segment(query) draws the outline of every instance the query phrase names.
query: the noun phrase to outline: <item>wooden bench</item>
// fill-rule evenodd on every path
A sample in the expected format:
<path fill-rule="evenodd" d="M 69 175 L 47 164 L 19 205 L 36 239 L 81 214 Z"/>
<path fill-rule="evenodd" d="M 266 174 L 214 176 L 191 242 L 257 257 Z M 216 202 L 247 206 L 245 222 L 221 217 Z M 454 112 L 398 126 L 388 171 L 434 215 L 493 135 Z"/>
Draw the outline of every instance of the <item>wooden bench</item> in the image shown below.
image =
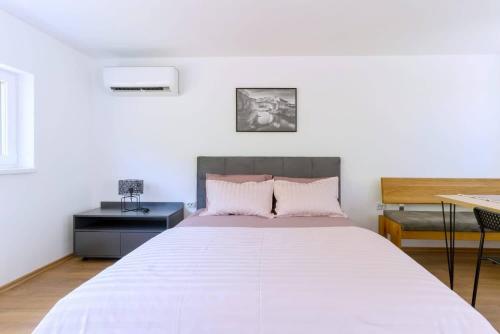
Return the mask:
<path fill-rule="evenodd" d="M 403 239 L 434 240 L 444 240 L 441 201 L 434 195 L 463 194 L 491 194 L 500 195 L 500 179 L 427 178 L 385 178 L 381 179 L 382 204 L 396 204 L 400 206 L 400 210 L 384 210 L 384 214 L 379 216 L 379 233 L 385 237 L 389 237 L 392 242 L 400 248 Z M 472 212 L 457 212 L 456 219 L 456 240 L 479 240 L 479 227 Z M 413 211 L 403 210 L 406 204 L 418 205 L 429 204 L 439 204 L 435 211 Z M 485 240 L 500 240 L 500 232 L 488 232 Z"/>

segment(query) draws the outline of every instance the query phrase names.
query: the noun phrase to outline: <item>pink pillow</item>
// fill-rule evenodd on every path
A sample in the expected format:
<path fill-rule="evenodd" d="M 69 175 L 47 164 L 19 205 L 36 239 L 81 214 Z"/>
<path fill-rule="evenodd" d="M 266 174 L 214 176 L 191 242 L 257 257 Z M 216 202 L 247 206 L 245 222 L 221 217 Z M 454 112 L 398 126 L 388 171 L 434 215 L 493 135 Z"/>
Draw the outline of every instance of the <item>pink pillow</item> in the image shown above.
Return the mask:
<path fill-rule="evenodd" d="M 309 183 L 314 182 L 325 178 L 305 178 L 289 177 L 279 176 L 275 176 L 272 178 L 276 181 L 285 181 L 299 183 Z M 276 198 L 277 197 L 273 196 L 273 212 L 275 212 L 276 204 Z"/>
<path fill-rule="evenodd" d="M 300 183 L 309 183 L 324 179 L 326 178 L 301 178 L 289 177 L 275 176 L 274 179 L 276 181 L 284 181 Z"/>
<path fill-rule="evenodd" d="M 274 194 L 277 201 L 275 211 L 277 216 L 346 216 L 341 209 L 338 200 L 338 177 L 332 177 L 318 180 L 313 182 L 305 183 L 293 182 L 278 180 L 274 181 Z"/>
<path fill-rule="evenodd" d="M 206 173 L 206 181 L 223 181 L 233 183 L 257 182 L 262 182 L 272 180 L 272 175 L 264 174 L 251 175 L 239 174 L 216 174 Z M 207 194 L 206 199 L 206 206 L 209 207 L 209 199 Z"/>
<path fill-rule="evenodd" d="M 239 183 L 214 180 L 209 180 L 206 182 L 207 204 L 207 210 L 201 213 L 200 216 L 217 215 L 246 215 L 259 216 L 271 218 L 273 187 L 274 181 L 270 180 L 262 182 L 249 182 Z"/>
<path fill-rule="evenodd" d="M 255 182 L 260 182 L 267 181 L 272 179 L 272 175 L 264 174 L 255 175 L 231 174 L 224 175 L 222 174 L 213 174 L 207 173 L 206 176 L 206 180 L 214 180 L 230 182 L 234 183 Z"/>

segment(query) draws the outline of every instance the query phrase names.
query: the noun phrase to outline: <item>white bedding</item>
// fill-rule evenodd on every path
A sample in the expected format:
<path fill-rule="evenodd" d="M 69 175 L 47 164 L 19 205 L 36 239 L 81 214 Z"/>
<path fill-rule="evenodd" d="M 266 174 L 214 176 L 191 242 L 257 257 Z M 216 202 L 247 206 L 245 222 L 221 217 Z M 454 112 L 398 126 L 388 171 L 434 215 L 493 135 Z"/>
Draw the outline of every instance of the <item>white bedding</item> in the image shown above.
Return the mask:
<path fill-rule="evenodd" d="M 385 239 L 370 231 L 355 227 L 322 227 L 300 228 L 177 227 L 159 235 L 78 288 L 57 303 L 36 329 L 34 333 L 168 333 L 191 334 L 214 333 L 220 334 L 367 333 L 497 333 L 490 324 L 472 307 L 423 268 Z"/>

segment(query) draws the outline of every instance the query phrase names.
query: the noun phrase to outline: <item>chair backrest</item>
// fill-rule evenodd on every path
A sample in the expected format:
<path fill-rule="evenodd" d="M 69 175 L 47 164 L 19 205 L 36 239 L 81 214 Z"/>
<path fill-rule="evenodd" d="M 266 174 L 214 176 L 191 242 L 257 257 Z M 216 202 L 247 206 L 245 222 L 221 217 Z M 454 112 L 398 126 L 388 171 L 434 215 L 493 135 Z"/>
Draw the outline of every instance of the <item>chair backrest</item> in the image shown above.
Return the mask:
<path fill-rule="evenodd" d="M 500 231 L 500 213 L 497 213 L 489 211 L 484 209 L 478 208 L 474 208 L 474 213 L 478 223 L 480 226 L 481 230 L 487 229 L 495 231 Z"/>
<path fill-rule="evenodd" d="M 393 178 L 383 177 L 381 180 L 382 202 L 386 204 L 440 204 L 442 200 L 434 196 L 436 195 L 476 194 L 500 195 L 500 179 L 474 178 Z"/>

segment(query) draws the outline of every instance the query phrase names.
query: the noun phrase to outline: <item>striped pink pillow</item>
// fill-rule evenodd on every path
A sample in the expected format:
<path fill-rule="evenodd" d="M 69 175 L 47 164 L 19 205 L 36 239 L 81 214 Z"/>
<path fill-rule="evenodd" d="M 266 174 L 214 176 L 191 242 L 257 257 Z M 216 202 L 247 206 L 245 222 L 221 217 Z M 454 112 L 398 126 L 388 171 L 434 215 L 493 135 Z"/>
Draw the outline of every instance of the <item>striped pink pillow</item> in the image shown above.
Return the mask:
<path fill-rule="evenodd" d="M 273 190 L 273 185 L 274 181 L 270 180 L 262 182 L 253 182 L 237 183 L 214 180 L 206 180 L 207 208 L 201 215 L 249 215 L 256 216 L 271 217 Z"/>
<path fill-rule="evenodd" d="M 308 183 L 302 183 L 276 180 L 274 183 L 274 195 L 277 201 L 275 210 L 277 216 L 345 216 L 339 205 L 338 198 L 338 177 L 331 177 Z"/>
<path fill-rule="evenodd" d="M 234 183 L 255 182 L 261 182 L 273 179 L 272 175 L 264 174 L 258 174 L 252 175 L 254 174 L 216 174 L 206 173 L 206 180 L 214 180 L 230 182 Z M 210 205 L 209 204 L 208 196 L 206 196 L 206 206 Z"/>

